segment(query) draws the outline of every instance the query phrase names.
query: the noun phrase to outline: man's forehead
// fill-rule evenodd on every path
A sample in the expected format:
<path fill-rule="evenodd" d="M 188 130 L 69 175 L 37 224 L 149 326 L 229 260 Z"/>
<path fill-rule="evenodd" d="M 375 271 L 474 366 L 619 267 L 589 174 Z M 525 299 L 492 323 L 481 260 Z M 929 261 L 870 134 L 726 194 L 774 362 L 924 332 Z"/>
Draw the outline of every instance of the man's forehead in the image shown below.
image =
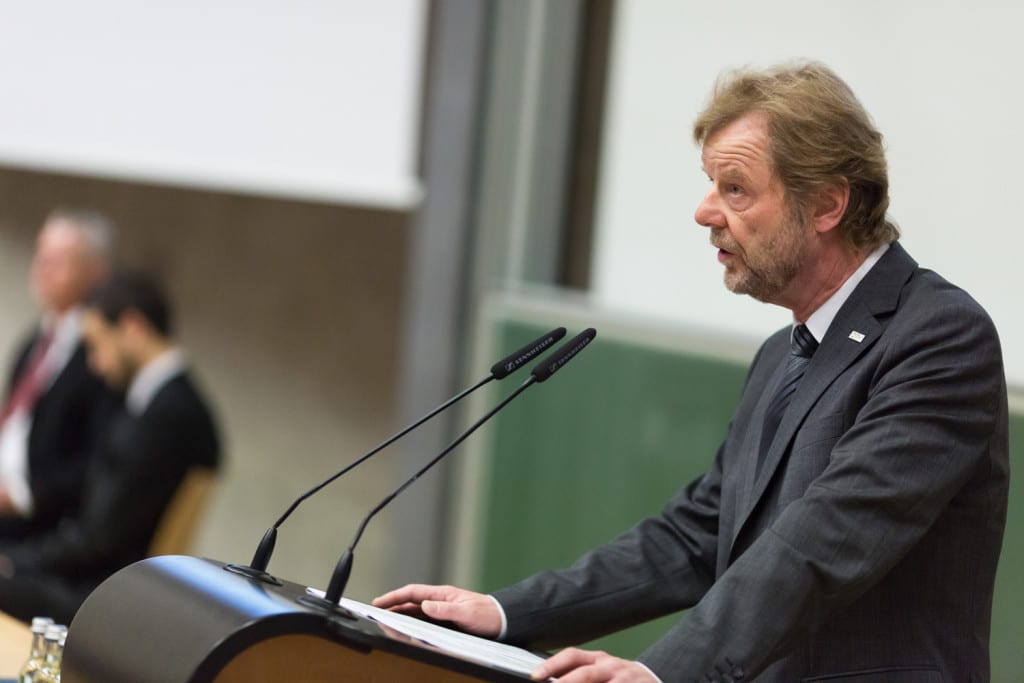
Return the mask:
<path fill-rule="evenodd" d="M 70 253 L 85 252 L 88 246 L 81 228 L 75 223 L 58 218 L 47 221 L 39 233 L 37 240 L 39 247 L 49 249 L 53 251 L 65 251 Z"/>
<path fill-rule="evenodd" d="M 762 114 L 748 114 L 722 126 L 708 136 L 702 148 L 701 157 L 705 172 L 710 167 L 746 166 L 761 163 L 770 163 L 767 117 Z"/>

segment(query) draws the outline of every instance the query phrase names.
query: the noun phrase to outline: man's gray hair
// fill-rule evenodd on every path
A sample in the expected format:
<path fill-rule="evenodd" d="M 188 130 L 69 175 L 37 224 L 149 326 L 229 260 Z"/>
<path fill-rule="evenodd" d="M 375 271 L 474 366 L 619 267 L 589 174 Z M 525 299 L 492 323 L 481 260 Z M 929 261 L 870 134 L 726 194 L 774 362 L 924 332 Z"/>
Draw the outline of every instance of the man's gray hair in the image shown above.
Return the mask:
<path fill-rule="evenodd" d="M 58 220 L 74 224 L 83 236 L 87 246 L 93 255 L 104 260 L 111 260 L 116 232 L 116 227 L 112 220 L 100 212 L 91 209 L 59 207 L 50 212 L 46 218 L 46 222 Z"/>

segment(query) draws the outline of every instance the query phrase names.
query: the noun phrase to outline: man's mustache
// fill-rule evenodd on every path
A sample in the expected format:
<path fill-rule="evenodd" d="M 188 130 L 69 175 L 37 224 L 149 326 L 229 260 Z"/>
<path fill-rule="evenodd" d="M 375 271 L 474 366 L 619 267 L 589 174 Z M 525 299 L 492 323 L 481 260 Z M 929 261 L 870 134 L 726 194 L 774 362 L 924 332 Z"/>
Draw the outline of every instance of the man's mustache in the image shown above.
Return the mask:
<path fill-rule="evenodd" d="M 738 244 L 721 233 L 712 232 L 710 235 L 710 241 L 711 245 L 719 249 L 722 249 L 731 253 L 734 253 L 738 251 Z"/>

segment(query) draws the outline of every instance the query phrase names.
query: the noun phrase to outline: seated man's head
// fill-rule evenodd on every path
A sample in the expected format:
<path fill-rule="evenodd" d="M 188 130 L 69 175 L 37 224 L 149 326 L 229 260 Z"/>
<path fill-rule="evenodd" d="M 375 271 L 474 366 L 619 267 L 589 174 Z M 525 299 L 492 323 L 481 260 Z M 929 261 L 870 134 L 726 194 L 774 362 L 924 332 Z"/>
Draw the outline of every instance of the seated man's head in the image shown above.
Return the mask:
<path fill-rule="evenodd" d="M 113 388 L 122 390 L 127 388 L 138 371 L 170 346 L 171 327 L 169 306 L 166 297 L 151 279 L 141 274 L 121 272 L 107 279 L 89 293 L 84 302 L 83 334 L 87 346 L 90 367 Z"/>
<path fill-rule="evenodd" d="M 44 310 L 60 314 L 79 304 L 87 293 L 109 274 L 109 265 L 114 228 L 111 222 L 102 214 L 85 210 L 57 209 L 48 216 L 39 233 L 31 268 L 31 283 L 33 294 Z"/>

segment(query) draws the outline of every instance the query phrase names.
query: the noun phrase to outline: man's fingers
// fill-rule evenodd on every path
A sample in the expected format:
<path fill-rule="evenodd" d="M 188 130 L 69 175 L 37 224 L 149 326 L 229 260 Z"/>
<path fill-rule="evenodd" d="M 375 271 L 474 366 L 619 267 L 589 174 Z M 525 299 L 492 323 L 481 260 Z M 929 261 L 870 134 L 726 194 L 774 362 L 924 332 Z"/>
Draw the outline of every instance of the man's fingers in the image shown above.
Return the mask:
<path fill-rule="evenodd" d="M 392 612 L 409 615 L 416 616 L 422 615 L 422 610 L 419 603 L 407 602 L 406 603 L 394 604 L 387 606 L 386 609 Z"/>
<path fill-rule="evenodd" d="M 420 605 L 424 614 L 433 620 L 453 623 L 462 629 L 474 634 L 486 637 L 498 637 L 501 627 L 501 618 L 495 605 L 488 597 L 479 595 L 471 595 L 455 601 L 425 601 Z"/>
<path fill-rule="evenodd" d="M 417 604 L 421 603 L 425 600 L 447 600 L 453 589 L 448 586 L 438 586 L 419 584 L 410 584 L 375 598 L 372 602 L 374 606 L 385 609 L 406 603 Z"/>
<path fill-rule="evenodd" d="M 542 680 L 563 675 L 577 668 L 594 662 L 602 652 L 580 650 L 576 648 L 567 648 L 542 662 L 530 675 L 535 680 Z"/>
<path fill-rule="evenodd" d="M 437 621 L 450 621 L 456 623 L 460 623 L 470 616 L 470 611 L 465 604 L 459 603 L 444 602 L 431 600 L 426 600 L 420 604 L 420 608 L 425 615 Z"/>
<path fill-rule="evenodd" d="M 591 651 L 569 648 L 546 660 L 530 676 L 535 680 L 546 680 L 554 677 L 561 683 L 657 683 L 657 679 L 647 668 L 635 661 L 621 659 L 599 651 Z"/>
<path fill-rule="evenodd" d="M 437 621 L 451 622 L 471 633 L 487 637 L 496 637 L 501 629 L 501 616 L 500 611 L 492 599 L 482 594 L 450 586 L 436 586 L 417 584 L 411 584 L 385 594 L 373 600 L 373 606 L 416 616 L 424 615 Z"/>

